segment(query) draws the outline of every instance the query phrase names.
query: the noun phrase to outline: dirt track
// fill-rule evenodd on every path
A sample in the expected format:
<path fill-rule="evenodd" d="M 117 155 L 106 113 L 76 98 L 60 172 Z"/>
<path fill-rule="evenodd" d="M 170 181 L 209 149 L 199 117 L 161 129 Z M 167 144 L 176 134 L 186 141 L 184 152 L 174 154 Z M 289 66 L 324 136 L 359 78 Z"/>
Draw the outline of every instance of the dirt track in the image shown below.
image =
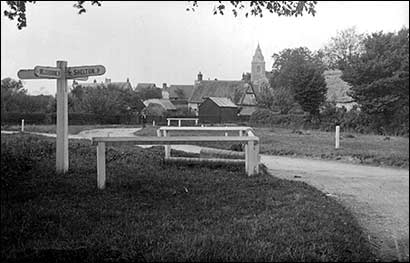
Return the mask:
<path fill-rule="evenodd" d="M 336 198 L 352 211 L 368 234 L 370 241 L 380 253 L 379 258 L 384 261 L 390 261 L 394 260 L 409 261 L 409 171 L 404 169 L 383 168 L 349 164 L 332 161 L 328 161 L 261 155 L 261 162 L 265 164 L 271 174 L 278 177 L 292 180 L 303 181 Z"/>

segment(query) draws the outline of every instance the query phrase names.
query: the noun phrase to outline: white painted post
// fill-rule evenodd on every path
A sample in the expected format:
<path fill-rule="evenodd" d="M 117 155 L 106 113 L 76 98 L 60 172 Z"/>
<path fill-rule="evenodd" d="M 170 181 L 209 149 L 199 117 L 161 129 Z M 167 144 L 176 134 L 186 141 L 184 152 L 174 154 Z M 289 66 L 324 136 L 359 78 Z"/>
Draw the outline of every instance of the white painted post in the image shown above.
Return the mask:
<path fill-rule="evenodd" d="M 24 119 L 22 119 L 21 124 L 21 132 L 24 132 Z"/>
<path fill-rule="evenodd" d="M 151 125 L 155 126 L 155 120 L 153 120 L 153 124 Z"/>
<path fill-rule="evenodd" d="M 248 176 L 250 176 L 254 174 L 254 141 L 248 141 L 247 153 L 246 152 L 245 156 L 247 155 L 247 161 L 246 159 L 247 165 L 247 172 Z"/>
<path fill-rule="evenodd" d="M 336 127 L 335 140 L 335 148 L 338 149 L 340 145 L 340 135 L 339 137 L 340 133 L 340 126 L 337 125 Z"/>
<path fill-rule="evenodd" d="M 103 142 L 99 142 L 97 146 L 97 187 L 100 189 L 104 189 L 105 187 L 106 176 L 105 157 L 105 143 Z"/>
<path fill-rule="evenodd" d="M 225 132 L 225 136 L 228 136 L 228 134 L 229 133 Z"/>
<path fill-rule="evenodd" d="M 161 130 L 159 129 L 157 129 L 157 137 L 161 137 Z"/>
<path fill-rule="evenodd" d="M 171 147 L 168 143 L 168 145 L 165 145 L 165 158 L 167 158 L 171 156 Z M 164 137 L 167 137 L 167 132 L 165 129 L 163 132 Z"/>
<path fill-rule="evenodd" d="M 256 142 L 255 147 L 255 159 L 254 157 L 255 163 L 255 173 L 258 174 L 259 172 L 259 168 L 260 156 L 259 154 L 260 150 L 260 146 L 259 142 Z"/>
<path fill-rule="evenodd" d="M 167 126 L 170 126 L 170 119 L 167 119 Z"/>
<path fill-rule="evenodd" d="M 57 81 L 57 125 L 56 142 L 57 140 L 56 149 L 56 173 L 63 173 L 67 172 L 69 167 L 68 144 L 68 103 L 67 92 L 68 94 L 67 85 L 67 80 L 65 74 L 67 63 L 66 61 L 57 61 L 57 67 L 61 69 L 61 77 Z"/>
<path fill-rule="evenodd" d="M 178 122 L 178 126 L 181 127 L 181 119 L 179 119 Z"/>
<path fill-rule="evenodd" d="M 198 119 L 195 119 L 195 125 L 198 125 Z"/>
<path fill-rule="evenodd" d="M 201 126 L 202 127 L 204 127 L 203 123 Z"/>
<path fill-rule="evenodd" d="M 241 129 L 239 132 L 239 136 L 243 136 L 243 131 Z"/>

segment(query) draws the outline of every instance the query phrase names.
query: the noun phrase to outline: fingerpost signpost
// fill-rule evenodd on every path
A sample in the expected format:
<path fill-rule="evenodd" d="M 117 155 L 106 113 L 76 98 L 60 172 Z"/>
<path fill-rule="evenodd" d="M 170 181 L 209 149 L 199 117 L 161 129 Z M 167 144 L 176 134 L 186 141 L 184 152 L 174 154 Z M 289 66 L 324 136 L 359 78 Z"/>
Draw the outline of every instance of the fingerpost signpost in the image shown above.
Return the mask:
<path fill-rule="evenodd" d="M 67 172 L 69 167 L 68 144 L 68 98 L 67 79 L 87 80 L 89 76 L 105 75 L 105 67 L 101 65 L 67 67 L 67 61 L 57 61 L 56 67 L 42 66 L 37 66 L 32 69 L 20 69 L 17 74 L 20 79 L 57 79 L 57 120 L 56 143 L 56 173 L 63 173 Z"/>

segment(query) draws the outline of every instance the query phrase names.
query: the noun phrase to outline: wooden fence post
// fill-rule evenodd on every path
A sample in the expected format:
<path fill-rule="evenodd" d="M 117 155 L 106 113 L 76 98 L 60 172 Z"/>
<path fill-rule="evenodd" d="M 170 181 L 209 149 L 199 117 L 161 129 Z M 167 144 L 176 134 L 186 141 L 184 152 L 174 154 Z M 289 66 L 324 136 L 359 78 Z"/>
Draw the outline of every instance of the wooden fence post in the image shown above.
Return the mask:
<path fill-rule="evenodd" d="M 97 187 L 100 189 L 104 189 L 105 187 L 106 176 L 105 157 L 105 143 L 103 142 L 98 142 L 97 149 Z"/>
<path fill-rule="evenodd" d="M 57 66 L 61 71 L 61 77 L 57 81 L 57 108 L 56 149 L 56 173 L 63 173 L 67 172 L 69 167 L 68 144 L 68 99 L 67 80 L 65 74 L 67 63 L 66 61 L 57 61 Z"/>
<path fill-rule="evenodd" d="M 22 119 L 21 124 L 21 132 L 24 132 L 24 119 Z"/>
<path fill-rule="evenodd" d="M 167 146 L 166 144 L 164 148 L 165 150 L 165 158 L 169 158 L 171 155 L 171 145 L 167 144 Z M 163 130 L 163 133 L 164 137 L 168 137 L 166 136 L 168 135 L 166 130 Z"/>

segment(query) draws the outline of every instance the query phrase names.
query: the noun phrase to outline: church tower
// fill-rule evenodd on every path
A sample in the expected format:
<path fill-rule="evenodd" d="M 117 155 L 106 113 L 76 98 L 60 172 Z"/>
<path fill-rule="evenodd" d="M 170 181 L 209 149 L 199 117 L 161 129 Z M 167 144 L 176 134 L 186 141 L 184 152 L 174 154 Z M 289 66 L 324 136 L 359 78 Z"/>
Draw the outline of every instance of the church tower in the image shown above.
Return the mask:
<path fill-rule="evenodd" d="M 255 92 L 259 93 L 260 91 L 261 85 L 264 83 L 268 83 L 268 80 L 266 76 L 265 67 L 265 61 L 260 47 L 259 42 L 252 60 L 251 65 L 251 81 L 254 86 L 255 90 Z"/>

